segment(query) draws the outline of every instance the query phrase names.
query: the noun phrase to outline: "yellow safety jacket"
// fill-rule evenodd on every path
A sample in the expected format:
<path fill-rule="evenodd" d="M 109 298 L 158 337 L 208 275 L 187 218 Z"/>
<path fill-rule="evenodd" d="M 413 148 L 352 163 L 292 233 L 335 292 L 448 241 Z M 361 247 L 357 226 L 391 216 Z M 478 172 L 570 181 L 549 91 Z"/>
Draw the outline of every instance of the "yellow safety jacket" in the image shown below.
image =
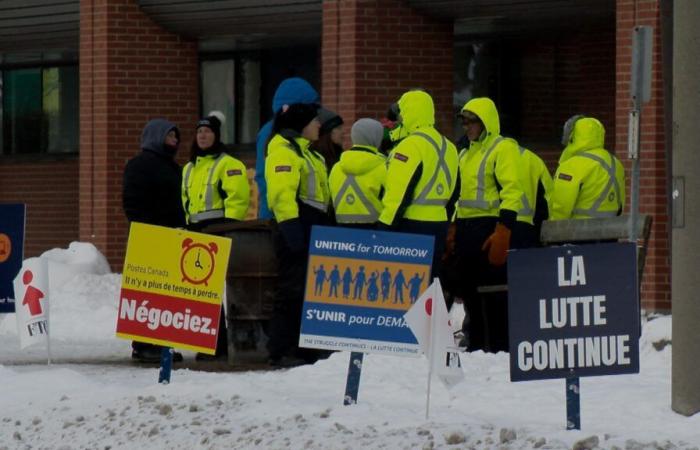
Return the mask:
<path fill-rule="evenodd" d="M 540 183 L 544 190 L 544 197 L 548 207 L 549 201 L 553 186 L 552 178 L 543 160 L 533 152 L 519 145 L 520 156 L 521 162 L 519 166 L 520 183 L 523 193 L 521 200 L 522 207 L 518 210 L 517 221 L 527 223 L 532 225 L 537 205 L 537 194 Z"/>
<path fill-rule="evenodd" d="M 267 185 L 267 195 L 268 205 L 278 222 L 300 217 L 298 201 L 324 212 L 327 212 L 330 201 L 327 170 L 323 156 L 308 148 L 310 143 L 307 139 L 300 137 L 292 137 L 286 138 L 277 133 L 268 144 L 265 165 L 265 177 Z"/>
<path fill-rule="evenodd" d="M 471 142 L 469 146 L 461 151 L 459 163 L 461 188 L 456 218 L 498 217 L 501 210 L 508 210 L 516 213 L 521 210 L 524 192 L 521 186 L 519 173 L 520 155 L 519 147 L 514 140 L 503 138 L 500 134 L 499 116 L 494 103 L 489 98 L 475 98 L 466 103 L 462 111 L 468 110 L 478 116 L 486 128 L 479 140 Z"/>
<path fill-rule="evenodd" d="M 409 133 L 391 152 L 388 158 L 387 181 L 384 196 L 382 200 L 383 206 L 379 221 L 387 225 L 392 225 L 397 220 L 403 218 L 420 221 L 433 222 L 448 220 L 446 206 L 455 189 L 458 175 L 458 155 L 455 146 L 434 128 L 434 105 L 431 97 L 423 91 L 411 91 L 404 94 L 399 101 L 399 106 L 403 128 Z"/>
<path fill-rule="evenodd" d="M 339 160 L 332 168 L 329 178 L 329 185 L 337 223 L 341 224 L 345 223 L 370 224 L 376 222 L 383 208 L 381 200 L 387 175 L 386 158 L 377 151 L 376 147 L 356 145 L 342 153 Z"/>
<path fill-rule="evenodd" d="M 584 117 L 575 122 L 571 136 L 560 158 L 558 167 L 554 180 L 554 185 L 550 204 L 551 210 L 550 219 L 557 220 L 561 219 L 580 218 L 614 217 L 622 213 L 625 205 L 625 177 L 623 165 L 616 157 L 603 148 L 605 133 L 604 127 L 596 118 Z"/>
<path fill-rule="evenodd" d="M 197 156 L 194 162 L 190 161 L 183 167 L 182 200 L 188 223 L 192 224 L 212 219 L 225 218 L 240 220 L 245 218 L 250 203 L 250 189 L 245 165 L 239 160 L 228 154 L 222 152 L 218 154 Z"/>

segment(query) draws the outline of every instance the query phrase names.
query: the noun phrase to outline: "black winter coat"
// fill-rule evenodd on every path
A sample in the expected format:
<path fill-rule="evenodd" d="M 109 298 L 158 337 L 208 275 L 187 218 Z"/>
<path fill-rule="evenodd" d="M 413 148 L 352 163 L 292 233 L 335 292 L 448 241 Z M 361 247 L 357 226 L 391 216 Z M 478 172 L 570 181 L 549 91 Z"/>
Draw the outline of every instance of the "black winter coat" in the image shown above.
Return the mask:
<path fill-rule="evenodd" d="M 128 161 L 124 171 L 123 188 L 123 207 L 128 220 L 169 227 L 185 227 L 186 223 L 181 197 L 182 169 L 174 160 L 174 151 L 165 148 L 163 144 L 165 137 L 169 131 L 173 129 L 177 130 L 173 124 L 162 119 L 155 119 L 146 126 L 142 139 L 142 153 Z"/>

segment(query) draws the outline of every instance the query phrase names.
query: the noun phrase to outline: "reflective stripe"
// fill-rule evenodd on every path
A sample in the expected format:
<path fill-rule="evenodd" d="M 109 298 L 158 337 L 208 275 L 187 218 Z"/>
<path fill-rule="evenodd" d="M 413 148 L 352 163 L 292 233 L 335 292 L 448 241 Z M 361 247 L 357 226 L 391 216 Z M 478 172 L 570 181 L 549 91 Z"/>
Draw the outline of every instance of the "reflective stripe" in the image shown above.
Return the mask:
<path fill-rule="evenodd" d="M 458 207 L 466 207 L 480 209 L 488 209 L 497 208 L 500 204 L 500 200 L 495 200 L 491 202 L 484 200 L 458 200 Z"/>
<path fill-rule="evenodd" d="M 305 161 L 309 170 L 309 174 L 307 178 L 307 195 L 309 198 L 316 199 L 316 175 L 313 164 L 307 157 L 306 155 L 302 155 Z"/>
<path fill-rule="evenodd" d="M 347 190 L 352 187 L 361 202 L 368 212 L 367 214 L 336 214 L 336 218 L 340 222 L 353 222 L 372 223 L 379 219 L 379 212 L 366 196 L 357 182 L 355 175 L 346 175 L 346 179 L 337 194 L 334 200 L 334 204 L 337 209 Z"/>
<path fill-rule="evenodd" d="M 427 199 L 428 195 L 436 184 L 440 169 L 445 173 L 447 181 L 446 189 L 449 189 L 452 183 L 452 177 L 449 168 L 445 159 L 447 148 L 447 141 L 444 136 L 441 136 L 442 140 L 440 147 L 437 143 L 431 136 L 421 132 L 417 132 L 412 134 L 425 139 L 433 146 L 437 153 L 438 157 L 438 164 L 430 179 L 419 195 L 414 199 L 413 204 L 418 205 L 426 205 L 445 206 L 449 199 L 450 195 L 443 199 Z"/>
<path fill-rule="evenodd" d="M 582 152 L 577 155 L 591 159 L 599 163 L 604 170 L 608 173 L 609 178 L 608 182 L 590 209 L 586 210 L 582 209 L 576 209 L 572 212 L 576 214 L 588 215 L 592 217 L 606 217 L 617 216 L 618 212 L 621 208 L 620 187 L 616 177 L 615 168 L 615 157 L 611 154 L 611 159 L 612 165 L 609 165 L 605 160 L 598 156 L 587 152 Z M 607 197 L 609 190 L 614 187 L 618 207 L 616 211 L 600 211 L 598 210 Z"/>
<path fill-rule="evenodd" d="M 214 197 L 213 190 L 212 182 L 217 167 L 219 163 L 227 154 L 222 152 L 215 160 L 209 172 L 209 175 L 207 181 L 205 197 L 205 210 L 208 211 L 213 209 L 213 201 L 214 203 L 213 195 Z"/>
<path fill-rule="evenodd" d="M 365 214 L 336 214 L 336 221 L 339 223 L 375 223 L 378 219 L 379 215 L 377 214 L 372 216 Z"/>
<path fill-rule="evenodd" d="M 457 204 L 461 207 L 467 207 L 481 209 L 489 209 L 498 207 L 500 204 L 500 200 L 495 200 L 491 202 L 484 200 L 485 194 L 485 173 L 487 161 L 490 154 L 503 139 L 503 137 L 499 136 L 485 153 L 484 157 L 482 159 L 477 175 L 477 195 L 475 200 L 459 200 Z"/>
<path fill-rule="evenodd" d="M 299 201 L 310 206 L 320 210 L 327 213 L 328 205 L 322 202 L 317 201 L 308 199 L 306 199 L 299 197 Z"/>
<path fill-rule="evenodd" d="M 225 217 L 224 209 L 214 209 L 216 210 L 211 210 L 195 214 L 190 215 L 190 223 L 197 223 L 206 220 L 210 219 L 223 218 Z"/>
<path fill-rule="evenodd" d="M 617 211 L 597 211 L 581 209 L 574 209 L 572 212 L 573 214 L 584 215 L 594 218 L 598 218 L 615 217 L 618 215 Z"/>
<path fill-rule="evenodd" d="M 526 216 L 530 216 L 534 213 L 532 208 L 529 203 L 529 201 L 525 193 L 522 194 L 521 200 L 523 207 L 518 211 L 518 215 Z M 521 157 L 525 153 L 526 149 L 520 145 L 519 148 Z"/>

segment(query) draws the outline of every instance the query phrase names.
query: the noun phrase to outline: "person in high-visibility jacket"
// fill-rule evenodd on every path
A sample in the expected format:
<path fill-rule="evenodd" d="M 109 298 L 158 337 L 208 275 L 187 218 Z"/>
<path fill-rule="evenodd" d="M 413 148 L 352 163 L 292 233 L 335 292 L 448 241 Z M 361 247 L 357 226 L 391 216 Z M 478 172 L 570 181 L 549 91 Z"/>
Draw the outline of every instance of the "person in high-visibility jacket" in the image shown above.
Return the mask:
<path fill-rule="evenodd" d="M 435 239 L 432 269 L 433 276 L 439 276 L 442 257 L 445 250 L 447 231 L 458 192 L 458 155 L 455 145 L 435 129 L 434 106 L 431 96 L 426 92 L 419 90 L 413 90 L 403 94 L 398 102 L 400 126 L 407 134 L 389 154 L 385 193 L 382 199 L 383 209 L 379 217 L 380 227 L 410 233 L 433 235 Z"/>
<path fill-rule="evenodd" d="M 209 225 L 236 222 L 245 218 L 250 203 L 250 189 L 245 165 L 238 159 L 228 154 L 221 140 L 221 122 L 218 117 L 212 115 L 200 119 L 196 126 L 196 135 L 191 147 L 190 161 L 183 167 L 181 193 L 188 229 L 195 231 L 201 231 Z M 220 317 L 216 352 L 214 356 L 200 353 L 195 357 L 199 360 L 225 359 L 228 353 L 226 319 L 223 304 Z"/>
<path fill-rule="evenodd" d="M 521 162 L 520 151 L 516 142 L 500 136 L 500 123 L 496 106 L 490 98 L 473 98 L 466 103 L 461 112 L 462 123 L 470 145 L 460 152 L 460 164 L 461 190 L 458 203 L 456 219 L 455 249 L 463 277 L 460 291 L 467 314 L 463 328 L 468 338 L 468 350 L 484 349 L 492 351 L 507 350 L 507 299 L 496 298 L 483 302 L 476 290 L 479 285 L 505 285 L 506 277 L 505 264 L 508 250 L 515 242 L 511 237 L 522 203 L 523 191 L 519 166 Z"/>
<path fill-rule="evenodd" d="M 330 200 L 327 170 L 323 156 L 309 148 L 310 142 L 318 139 L 320 123 L 317 117 L 318 105 L 297 103 L 290 105 L 284 105 L 275 116 L 265 162 L 265 176 L 267 187 L 267 201 L 276 223 L 278 231 L 275 236 L 275 248 L 278 260 L 278 281 L 271 320 L 268 344 L 269 361 L 272 366 L 290 366 L 314 362 L 319 356 L 318 352 L 298 347 L 310 234 L 312 225 L 326 225 L 331 223 L 329 212 Z"/>
<path fill-rule="evenodd" d="M 553 186 L 552 178 L 543 160 L 532 151 L 516 143 L 519 149 L 521 162 L 519 166 L 520 181 L 523 192 L 521 199 L 521 206 L 514 226 L 512 248 L 526 248 L 539 246 L 541 225 L 543 221 L 549 219 L 549 200 Z"/>
<path fill-rule="evenodd" d="M 238 159 L 228 154 L 220 139 L 220 131 L 221 123 L 217 117 L 210 116 L 201 119 L 197 124 L 195 140 L 192 145 L 190 161 L 183 167 L 182 198 L 189 230 L 201 230 L 209 224 L 243 220 L 247 213 L 250 201 L 250 189 L 245 165 Z"/>
<path fill-rule="evenodd" d="M 565 123 L 562 140 L 563 150 L 554 179 L 554 184 L 551 200 L 551 220 L 613 217 L 621 214 L 625 205 L 625 178 L 624 169 L 620 161 L 604 148 L 605 130 L 601 122 L 595 118 L 577 115 L 572 117 Z"/>
<path fill-rule="evenodd" d="M 369 118 L 363 118 L 354 123 L 351 129 L 351 139 L 353 146 L 341 154 L 340 159 L 332 168 L 329 178 L 329 183 L 336 221 L 341 226 L 361 227 L 366 228 L 375 226 L 383 207 L 381 200 L 383 195 L 387 172 L 386 165 L 386 157 L 380 153 L 378 149 L 382 142 L 384 132 L 384 128 L 380 122 Z"/>

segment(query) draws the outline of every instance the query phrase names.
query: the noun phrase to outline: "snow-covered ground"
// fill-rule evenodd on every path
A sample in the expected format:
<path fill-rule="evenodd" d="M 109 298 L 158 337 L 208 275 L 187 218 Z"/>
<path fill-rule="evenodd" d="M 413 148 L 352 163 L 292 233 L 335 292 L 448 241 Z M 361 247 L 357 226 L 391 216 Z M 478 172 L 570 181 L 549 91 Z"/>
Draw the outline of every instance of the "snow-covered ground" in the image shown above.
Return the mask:
<path fill-rule="evenodd" d="M 581 431 L 565 431 L 565 392 L 563 380 L 510 383 L 507 354 L 461 354 L 466 380 L 449 391 L 437 382 L 433 385 L 429 420 L 425 420 L 426 360 L 366 354 L 357 406 L 342 406 L 349 353 L 340 352 L 316 364 L 287 370 L 213 373 L 175 367 L 170 385 L 157 385 L 158 368 L 130 365 L 130 343 L 114 337 L 120 276 L 99 270 L 75 275 L 51 292 L 52 365 L 46 365 L 46 348 L 34 346 L 20 352 L 14 314 L 0 316 L 0 449 L 226 449 L 230 448 L 297 449 L 431 449 L 435 448 L 520 449 L 618 448 L 623 449 L 700 449 L 700 414 L 689 418 L 674 413 L 670 407 L 671 383 L 671 345 L 657 351 L 652 344 L 671 339 L 671 317 L 661 317 L 645 322 L 640 346 L 641 374 L 633 375 L 581 378 Z M 187 361 L 194 354 L 185 352 Z"/>

